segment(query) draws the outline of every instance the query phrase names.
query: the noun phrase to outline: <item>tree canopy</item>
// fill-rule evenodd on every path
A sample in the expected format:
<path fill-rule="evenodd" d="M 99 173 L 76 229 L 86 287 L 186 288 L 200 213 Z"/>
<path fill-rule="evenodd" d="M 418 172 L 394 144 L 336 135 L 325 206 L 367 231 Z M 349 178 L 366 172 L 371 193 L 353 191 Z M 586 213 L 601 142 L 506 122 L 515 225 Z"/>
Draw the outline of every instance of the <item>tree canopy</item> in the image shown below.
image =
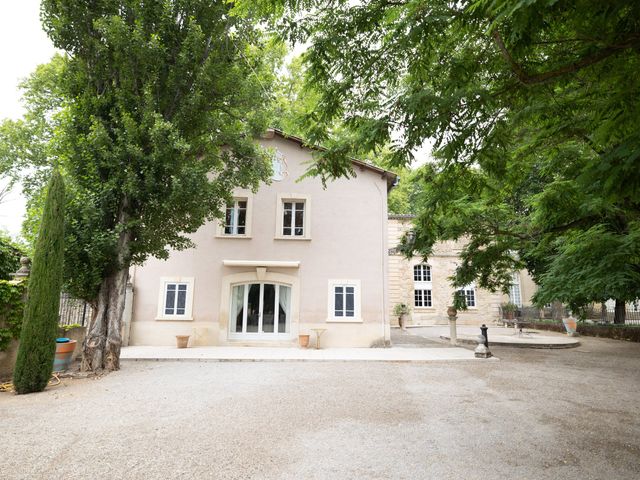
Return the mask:
<path fill-rule="evenodd" d="M 285 16 L 280 26 L 290 40 L 309 43 L 305 58 L 308 84 L 320 94 L 306 135 L 314 141 L 328 143 L 331 147 L 317 169 L 327 177 L 348 174 L 347 155 L 389 147 L 393 165 L 404 166 L 412 160 L 413 152 L 428 139 L 433 140 L 435 161 L 423 168 L 418 176 L 416 235 L 406 251 L 429 255 L 435 241 L 460 238 L 469 240 L 453 282 L 458 287 L 476 279 L 480 287 L 507 289 L 513 270 L 526 266 L 539 284 L 538 301 L 558 299 L 575 305 L 610 297 L 630 299 L 640 296 L 640 260 L 638 242 L 640 203 L 640 178 L 636 173 L 640 164 L 640 77 L 640 4 L 626 0 L 531 1 L 483 0 L 459 2 L 424 0 L 353 2 L 336 0 L 327 2 L 266 1 L 267 10 Z M 351 131 L 349 136 L 333 136 L 332 126 L 338 118 Z"/>
<path fill-rule="evenodd" d="M 234 14 L 233 5 L 225 1 L 183 0 L 140 2 L 136 0 L 102 1 L 87 3 L 64 0 L 43 0 L 42 23 L 55 47 L 65 52 L 37 70 L 25 83 L 27 112 L 23 120 L 5 124 L 7 134 L 0 139 L 11 144 L 0 152 L 9 152 L 15 165 L 40 166 L 30 178 L 35 186 L 43 184 L 36 175 L 46 178 L 49 167 L 57 163 L 65 177 L 68 192 L 65 261 L 65 286 L 70 292 L 95 304 L 97 312 L 85 344 L 84 368 L 118 368 L 121 314 L 124 303 L 124 287 L 130 265 L 141 263 L 151 255 L 165 259 L 171 249 L 183 249 L 193 245 L 187 236 L 206 222 L 222 215 L 222 209 L 235 187 L 255 188 L 269 175 L 270 167 L 267 156 L 253 140 L 267 128 L 271 87 L 280 56 L 254 20 Z M 41 188 L 30 191 L 32 205 L 42 201 Z"/>

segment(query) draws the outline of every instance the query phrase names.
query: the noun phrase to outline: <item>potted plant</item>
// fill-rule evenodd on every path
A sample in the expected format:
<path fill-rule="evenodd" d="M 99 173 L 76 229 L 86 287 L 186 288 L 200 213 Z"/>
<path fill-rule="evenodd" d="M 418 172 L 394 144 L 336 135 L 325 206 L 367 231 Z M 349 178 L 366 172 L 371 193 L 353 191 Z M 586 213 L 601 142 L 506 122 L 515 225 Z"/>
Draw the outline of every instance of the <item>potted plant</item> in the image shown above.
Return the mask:
<path fill-rule="evenodd" d="M 403 329 L 405 328 L 405 316 L 410 313 L 410 309 L 405 303 L 396 304 L 393 310 L 394 315 L 397 316 L 398 320 L 399 327 Z"/>
<path fill-rule="evenodd" d="M 302 348 L 307 348 L 309 344 L 310 340 L 310 334 L 299 334 L 299 346 Z"/>
<path fill-rule="evenodd" d="M 63 371 L 68 369 L 72 361 L 74 352 L 77 344 L 76 340 L 72 340 L 65 337 L 56 338 L 56 344 L 55 355 L 53 365 L 53 371 L 58 372 Z"/>
<path fill-rule="evenodd" d="M 509 320 L 513 320 L 516 312 L 518 308 L 515 304 L 508 302 L 509 303 L 505 303 L 501 304 L 501 308 L 503 316 L 503 318 Z"/>
<path fill-rule="evenodd" d="M 176 335 L 177 347 L 178 348 L 187 348 L 190 335 Z"/>
<path fill-rule="evenodd" d="M 76 341 L 76 350 L 73 355 L 73 359 L 77 358 L 81 352 L 81 350 L 78 346 L 82 345 L 86 334 L 86 327 L 78 323 L 71 324 L 61 325 L 59 329 L 59 336 L 62 337 L 68 338 Z"/>

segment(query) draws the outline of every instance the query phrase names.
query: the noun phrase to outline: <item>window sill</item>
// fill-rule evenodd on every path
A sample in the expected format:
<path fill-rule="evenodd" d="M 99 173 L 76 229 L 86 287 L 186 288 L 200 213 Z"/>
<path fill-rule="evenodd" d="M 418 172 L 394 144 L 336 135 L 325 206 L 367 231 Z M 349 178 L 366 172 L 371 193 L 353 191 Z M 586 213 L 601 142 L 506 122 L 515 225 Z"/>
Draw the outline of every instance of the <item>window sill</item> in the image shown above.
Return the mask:
<path fill-rule="evenodd" d="M 194 321 L 193 317 L 169 317 L 163 316 L 161 317 L 156 317 L 155 320 L 158 321 Z"/>
<path fill-rule="evenodd" d="M 275 235 L 274 240 L 279 240 L 298 241 L 311 241 L 311 237 L 297 236 L 276 236 Z"/>
<path fill-rule="evenodd" d="M 253 237 L 250 235 L 236 235 L 228 234 L 226 235 L 222 234 L 218 234 L 214 236 L 216 237 L 214 238 L 229 239 L 250 239 Z"/>
<path fill-rule="evenodd" d="M 353 317 L 355 318 L 344 319 L 334 318 L 328 318 L 325 323 L 363 323 L 363 319 L 361 318 L 357 318 Z"/>
<path fill-rule="evenodd" d="M 431 306 L 432 307 L 413 307 L 415 312 L 421 312 L 423 311 L 428 312 L 432 312 L 436 310 L 435 307 Z"/>

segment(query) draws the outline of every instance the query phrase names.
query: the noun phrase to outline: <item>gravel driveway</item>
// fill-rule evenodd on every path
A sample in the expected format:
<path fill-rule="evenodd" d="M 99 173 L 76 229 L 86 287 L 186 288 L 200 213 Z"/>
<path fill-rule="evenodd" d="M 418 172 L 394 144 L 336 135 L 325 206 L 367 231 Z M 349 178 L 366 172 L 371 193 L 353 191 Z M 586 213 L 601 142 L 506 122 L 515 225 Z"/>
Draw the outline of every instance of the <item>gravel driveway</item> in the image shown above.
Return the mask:
<path fill-rule="evenodd" d="M 640 344 L 584 338 L 582 347 L 555 351 L 512 349 L 494 349 L 501 361 L 416 364 L 351 363 L 237 363 L 127 362 L 120 371 L 99 379 L 71 380 L 44 393 L 25 396 L 0 394 L 0 479 L 69 479 L 352 479 L 640 479 Z"/>

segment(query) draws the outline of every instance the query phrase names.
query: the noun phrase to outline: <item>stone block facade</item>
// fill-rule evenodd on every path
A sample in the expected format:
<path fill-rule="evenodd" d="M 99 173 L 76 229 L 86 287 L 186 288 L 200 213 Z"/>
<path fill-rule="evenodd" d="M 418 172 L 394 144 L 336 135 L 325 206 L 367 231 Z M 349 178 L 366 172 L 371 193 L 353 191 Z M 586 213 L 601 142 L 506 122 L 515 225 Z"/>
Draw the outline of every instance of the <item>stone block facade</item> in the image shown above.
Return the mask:
<path fill-rule="evenodd" d="M 459 254 L 464 245 L 462 241 L 456 242 L 450 241 L 439 243 L 434 249 L 434 254 L 425 262 L 419 256 L 408 260 L 395 250 L 403 234 L 411 228 L 413 216 L 408 215 L 390 215 L 388 223 L 389 267 L 389 294 L 390 316 L 392 325 L 398 325 L 398 319 L 392 312 L 395 305 L 401 303 L 410 306 L 411 310 L 405 325 L 435 325 L 448 323 L 447 308 L 452 304 L 454 291 L 449 281 L 459 261 Z M 500 304 L 509 301 L 509 296 L 499 292 L 492 292 L 470 285 L 476 305 L 458 313 L 458 324 L 467 325 L 476 325 L 498 322 Z M 525 270 L 516 274 L 519 281 L 521 301 L 523 305 L 530 305 L 535 285 Z M 425 263 L 430 267 L 430 282 L 422 283 L 414 283 L 414 266 Z M 429 288 L 431 295 L 431 306 L 416 306 L 415 297 L 416 287 Z"/>

